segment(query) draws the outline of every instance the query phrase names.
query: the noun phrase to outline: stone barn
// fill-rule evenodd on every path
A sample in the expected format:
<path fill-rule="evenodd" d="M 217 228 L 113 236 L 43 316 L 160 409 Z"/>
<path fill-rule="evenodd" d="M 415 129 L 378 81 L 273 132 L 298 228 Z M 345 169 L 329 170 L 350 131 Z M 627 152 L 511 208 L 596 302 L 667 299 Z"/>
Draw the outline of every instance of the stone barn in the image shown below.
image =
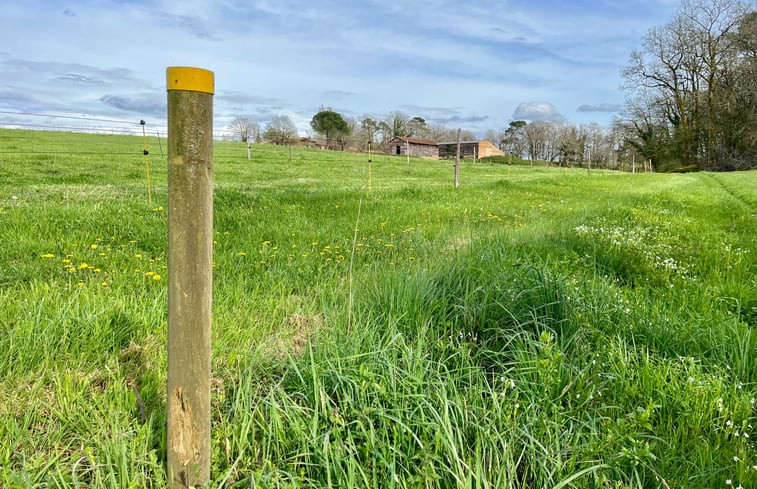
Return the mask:
<path fill-rule="evenodd" d="M 388 142 L 389 154 L 393 155 L 410 156 L 415 156 L 425 158 L 431 158 L 435 159 L 439 157 L 438 143 L 434 141 L 423 139 L 404 137 L 396 137 Z"/>
<path fill-rule="evenodd" d="M 461 148 L 460 152 L 461 158 L 470 158 L 477 159 L 489 156 L 499 156 L 505 154 L 489 141 L 485 140 L 480 141 L 461 141 Z M 455 158 L 456 154 L 456 149 L 457 141 L 452 142 L 444 142 L 438 143 L 438 157 L 443 159 L 448 158 Z"/>

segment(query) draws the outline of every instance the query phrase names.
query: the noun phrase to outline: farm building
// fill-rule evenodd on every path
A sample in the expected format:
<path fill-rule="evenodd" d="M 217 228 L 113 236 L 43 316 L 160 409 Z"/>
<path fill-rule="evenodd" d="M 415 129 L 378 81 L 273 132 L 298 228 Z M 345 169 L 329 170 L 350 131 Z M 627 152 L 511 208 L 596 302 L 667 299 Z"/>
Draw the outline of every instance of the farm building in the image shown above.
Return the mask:
<path fill-rule="evenodd" d="M 390 154 L 395 155 L 402 155 L 417 156 L 425 158 L 438 158 L 439 154 L 438 146 L 436 142 L 430 140 L 404 137 L 396 137 L 389 141 L 388 146 Z"/>
<path fill-rule="evenodd" d="M 497 156 L 505 154 L 489 141 L 485 140 L 479 141 L 465 141 L 460 143 L 461 147 L 460 152 L 461 158 L 472 158 L 476 159 L 491 156 Z M 457 141 L 453 142 L 446 142 L 438 143 L 438 158 L 454 158 L 456 155 L 456 149 Z"/>

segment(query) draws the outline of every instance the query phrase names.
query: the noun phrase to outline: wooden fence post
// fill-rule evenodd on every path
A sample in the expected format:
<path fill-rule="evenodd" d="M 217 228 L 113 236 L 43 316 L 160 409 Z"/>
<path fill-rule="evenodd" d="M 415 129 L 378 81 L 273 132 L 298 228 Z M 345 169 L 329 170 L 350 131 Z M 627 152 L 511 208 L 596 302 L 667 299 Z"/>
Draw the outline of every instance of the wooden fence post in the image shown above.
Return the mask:
<path fill-rule="evenodd" d="M 168 67 L 167 72 L 168 138 L 168 354 L 167 379 L 167 472 L 169 488 L 176 489 L 204 485 L 210 478 L 210 383 L 213 216 L 213 111 L 214 73 L 205 69 L 182 67 Z"/>

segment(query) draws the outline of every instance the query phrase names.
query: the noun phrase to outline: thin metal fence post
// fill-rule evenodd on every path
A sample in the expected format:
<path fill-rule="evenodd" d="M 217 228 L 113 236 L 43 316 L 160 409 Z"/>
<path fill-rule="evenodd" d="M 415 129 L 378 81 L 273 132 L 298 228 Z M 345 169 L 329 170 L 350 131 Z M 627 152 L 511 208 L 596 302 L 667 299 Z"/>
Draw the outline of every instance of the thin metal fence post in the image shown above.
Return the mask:
<path fill-rule="evenodd" d="M 456 157 L 455 163 L 454 180 L 454 187 L 457 188 L 459 187 L 459 171 L 460 163 L 461 141 L 461 129 L 457 129 L 457 134 Z"/>

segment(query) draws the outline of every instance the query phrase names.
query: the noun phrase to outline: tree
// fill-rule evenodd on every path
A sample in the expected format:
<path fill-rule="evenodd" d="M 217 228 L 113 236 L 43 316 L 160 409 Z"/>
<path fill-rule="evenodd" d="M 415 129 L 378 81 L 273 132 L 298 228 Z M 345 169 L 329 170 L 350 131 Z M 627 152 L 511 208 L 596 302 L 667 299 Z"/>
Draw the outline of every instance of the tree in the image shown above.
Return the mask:
<path fill-rule="evenodd" d="M 504 137 L 504 131 L 499 131 L 492 129 L 487 129 L 487 130 L 484 136 L 484 140 L 486 140 L 490 142 L 496 146 L 500 149 L 502 149 L 501 141 Z"/>
<path fill-rule="evenodd" d="M 310 125 L 317 133 L 325 137 L 326 146 L 329 147 L 334 140 L 344 141 L 351 132 L 351 129 L 342 115 L 330 109 L 322 109 L 316 114 L 312 118 Z"/>
<path fill-rule="evenodd" d="M 528 124 L 522 120 L 510 121 L 508 127 L 502 135 L 500 140 L 496 142 L 502 150 L 517 156 L 522 156 L 525 149 L 525 142 L 524 127 Z"/>
<path fill-rule="evenodd" d="M 287 115 L 280 115 L 274 117 L 267 125 L 263 136 L 265 140 L 278 145 L 286 145 L 296 143 L 298 135 L 296 127 L 293 121 Z"/>
<path fill-rule="evenodd" d="M 723 70 L 719 77 L 720 95 L 715 101 L 718 116 L 716 135 L 717 146 L 714 155 L 720 169 L 744 169 L 757 167 L 757 12 L 751 12 L 741 17 L 737 30 L 732 35 L 730 40 L 732 45 L 731 58 L 726 65 L 728 69 Z"/>
<path fill-rule="evenodd" d="M 408 123 L 409 135 L 413 137 L 420 138 L 427 138 L 427 125 L 425 119 L 421 117 L 413 117 Z"/>
<path fill-rule="evenodd" d="M 391 139 L 397 137 L 409 137 L 412 133 L 407 115 L 398 111 L 392 111 L 387 114 L 384 119 L 387 131 L 387 139 Z"/>
<path fill-rule="evenodd" d="M 552 123 L 544 121 L 535 121 L 522 127 L 526 146 L 526 152 L 530 161 L 539 160 L 551 161 L 552 157 L 552 150 L 551 146 L 553 138 L 554 129 Z"/>
<path fill-rule="evenodd" d="M 606 168 L 613 157 L 613 141 L 611 132 L 596 123 L 592 123 L 583 127 L 582 131 L 585 138 L 584 153 L 583 160 L 589 162 L 594 166 L 599 166 L 603 164 Z"/>
<path fill-rule="evenodd" d="M 237 139 L 243 142 L 260 142 L 260 127 L 258 123 L 247 117 L 241 116 L 236 116 L 230 123 L 227 129 L 231 134 L 233 139 Z"/>
<path fill-rule="evenodd" d="M 379 124 L 376 120 L 371 117 L 367 116 L 363 116 L 360 122 L 360 130 L 362 135 L 366 142 L 370 142 L 371 143 L 375 142 L 376 136 L 379 131 Z"/>
<path fill-rule="evenodd" d="M 754 93 L 754 85 L 749 83 L 745 87 L 740 81 L 748 51 L 737 41 L 742 28 L 749 25 L 748 19 L 754 12 L 748 13 L 745 5 L 737 0 L 683 0 L 680 9 L 668 24 L 650 29 L 643 37 L 641 49 L 633 52 L 623 72 L 626 87 L 633 92 L 630 101 L 636 113 L 641 105 L 656 110 L 634 121 L 639 130 L 639 144 L 651 149 L 649 143 L 655 141 L 655 154 L 660 164 L 671 165 L 680 160 L 680 165 L 703 168 L 716 168 L 722 165 L 723 153 L 736 149 L 728 134 L 739 125 L 734 123 L 734 117 L 742 122 L 752 116 L 741 111 L 738 115 L 728 110 L 736 98 L 748 102 L 750 97 L 746 93 Z M 643 104 L 636 104 L 638 98 L 645 99 Z M 754 112 L 753 104 L 746 112 Z"/>

